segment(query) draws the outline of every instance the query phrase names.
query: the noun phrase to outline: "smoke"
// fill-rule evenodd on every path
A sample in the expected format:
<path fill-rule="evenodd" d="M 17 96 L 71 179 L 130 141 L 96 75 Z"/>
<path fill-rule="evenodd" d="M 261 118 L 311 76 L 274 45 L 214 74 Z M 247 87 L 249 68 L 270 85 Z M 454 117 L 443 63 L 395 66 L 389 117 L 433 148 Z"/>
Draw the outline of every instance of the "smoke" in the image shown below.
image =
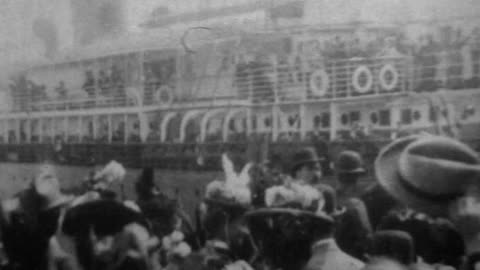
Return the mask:
<path fill-rule="evenodd" d="M 39 38 L 43 43 L 45 50 L 45 56 L 48 58 L 52 58 L 56 53 L 58 49 L 58 37 L 57 28 L 51 20 L 44 18 L 39 18 L 33 21 L 33 31 L 37 38 Z"/>
<path fill-rule="evenodd" d="M 127 27 L 125 9 L 125 0 L 84 0 L 80 1 L 76 0 L 71 0 L 72 18 L 74 32 L 76 43 L 83 45 L 88 44 L 96 40 L 115 36 L 125 31 Z"/>

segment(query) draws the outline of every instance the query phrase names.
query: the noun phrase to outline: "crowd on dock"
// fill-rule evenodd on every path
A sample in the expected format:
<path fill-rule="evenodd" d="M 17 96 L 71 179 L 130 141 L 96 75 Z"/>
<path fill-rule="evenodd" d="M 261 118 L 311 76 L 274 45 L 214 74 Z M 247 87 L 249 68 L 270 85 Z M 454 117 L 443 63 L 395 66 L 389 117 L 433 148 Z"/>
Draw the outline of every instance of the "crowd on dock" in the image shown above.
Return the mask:
<path fill-rule="evenodd" d="M 48 164 L 40 167 L 37 174 L 28 187 L 9 198 L 2 198 L 0 228 L 3 252 L 1 269 L 146 269 L 283 269 L 337 269 L 342 270 L 381 269 L 477 269 L 480 262 L 480 157 L 470 147 L 454 139 L 434 135 L 422 134 L 403 137 L 384 147 L 375 159 L 373 172 L 367 172 L 370 164 L 366 164 L 359 153 L 349 150 L 341 152 L 331 166 L 335 173 L 335 182 L 324 180 L 321 155 L 312 147 L 302 147 L 295 150 L 288 162 L 280 162 L 273 156 L 261 163 L 246 162 L 230 153 L 222 154 L 223 176 L 206 185 L 204 194 L 198 194 L 198 203 L 193 211 L 188 211 L 177 197 L 170 197 L 155 183 L 154 168 L 144 168 L 135 184 L 136 198 L 128 199 L 114 191 L 112 185 L 125 179 L 126 169 L 114 160 L 101 169 L 93 170 L 77 188 L 64 191 L 54 165 Z M 375 181 L 365 186 L 361 178 L 367 174 L 374 175 Z"/>

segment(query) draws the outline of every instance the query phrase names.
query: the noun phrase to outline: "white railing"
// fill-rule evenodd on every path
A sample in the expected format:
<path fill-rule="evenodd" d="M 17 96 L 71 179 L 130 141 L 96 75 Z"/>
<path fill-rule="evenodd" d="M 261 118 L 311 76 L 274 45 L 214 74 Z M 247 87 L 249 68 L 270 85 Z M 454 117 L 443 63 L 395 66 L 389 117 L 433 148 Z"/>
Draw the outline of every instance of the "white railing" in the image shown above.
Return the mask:
<path fill-rule="evenodd" d="M 144 82 L 133 88 L 120 87 L 121 90 L 107 96 L 96 94 L 87 98 L 42 99 L 34 101 L 31 95 L 14 95 L 12 111 L 56 111 L 139 106 L 159 106 L 164 108 L 176 103 L 180 108 L 184 104 L 193 105 L 197 102 L 225 100 L 241 100 L 251 104 L 268 104 L 300 102 L 311 102 L 368 96 L 383 95 L 413 91 L 433 91 L 440 88 L 455 89 L 480 87 L 480 47 L 469 51 L 461 50 L 454 50 L 424 54 L 414 56 L 370 58 L 358 58 L 335 60 L 290 59 L 276 63 L 251 62 L 247 64 L 236 64 L 232 72 L 189 78 L 176 78 L 163 83 L 152 81 Z M 98 88 L 95 92 L 100 93 Z"/>

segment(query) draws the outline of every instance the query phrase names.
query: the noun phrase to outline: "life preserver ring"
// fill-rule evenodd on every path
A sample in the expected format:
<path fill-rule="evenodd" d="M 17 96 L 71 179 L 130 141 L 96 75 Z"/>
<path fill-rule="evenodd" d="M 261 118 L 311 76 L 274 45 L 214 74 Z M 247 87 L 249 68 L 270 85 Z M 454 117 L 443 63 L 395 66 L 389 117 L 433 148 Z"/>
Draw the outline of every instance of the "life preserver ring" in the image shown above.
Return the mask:
<path fill-rule="evenodd" d="M 164 86 L 161 86 L 155 91 L 154 96 L 154 100 L 158 103 L 163 105 L 167 105 L 172 103 L 174 98 L 172 89 L 168 86 L 166 85 L 162 85 Z"/>
<path fill-rule="evenodd" d="M 353 75 L 352 82 L 353 85 L 355 89 L 358 93 L 366 93 L 371 89 L 373 82 L 373 78 L 372 73 L 368 67 L 363 65 L 358 67 L 357 67 Z M 366 81 L 364 85 L 360 85 L 360 77 L 363 75 L 367 76 L 366 77 Z"/>
<path fill-rule="evenodd" d="M 319 69 L 314 72 L 310 77 L 310 81 L 309 82 L 311 91 L 314 96 L 323 96 L 327 93 L 330 83 L 328 74 L 323 69 Z M 320 84 L 319 85 L 318 80 L 320 80 Z"/>
<path fill-rule="evenodd" d="M 379 73 L 379 79 L 381 87 L 386 90 L 389 91 L 393 90 L 396 86 L 398 82 L 398 78 L 399 76 L 397 71 L 393 65 L 391 64 L 385 64 L 381 69 Z M 386 76 L 388 72 L 389 73 L 391 74 L 391 79 L 392 80 L 388 81 Z"/>

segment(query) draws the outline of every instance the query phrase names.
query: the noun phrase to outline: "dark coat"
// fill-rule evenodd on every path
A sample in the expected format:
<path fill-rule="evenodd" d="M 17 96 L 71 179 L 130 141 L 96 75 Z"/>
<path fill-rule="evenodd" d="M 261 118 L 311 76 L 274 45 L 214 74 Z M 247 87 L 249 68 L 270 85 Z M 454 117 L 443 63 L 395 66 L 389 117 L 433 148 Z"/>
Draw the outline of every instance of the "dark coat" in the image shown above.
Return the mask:
<path fill-rule="evenodd" d="M 377 184 L 374 184 L 366 189 L 364 193 L 360 195 L 361 200 L 363 201 L 367 209 L 368 216 L 373 229 L 376 229 L 381 220 L 390 210 L 395 209 L 401 207 L 401 205 L 385 191 L 382 187 Z"/>
<path fill-rule="evenodd" d="M 343 205 L 345 208 L 345 212 L 336 219 L 337 223 L 336 225 L 335 238 L 339 246 L 343 251 L 352 256 L 359 259 L 365 259 L 364 255 L 366 251 L 366 244 L 368 240 L 368 236 L 372 233 L 372 229 L 365 204 L 360 199 L 352 198 L 345 201 Z"/>
<path fill-rule="evenodd" d="M 2 238 L 5 252 L 9 260 L 10 266 L 15 265 L 16 269 L 35 270 L 47 269 L 47 261 L 45 256 L 47 252 L 49 239 L 55 232 L 57 228 L 58 220 L 62 206 L 60 206 L 44 210 L 40 208 L 43 203 L 42 199 L 36 194 L 32 187 L 16 195 L 12 200 L 18 200 L 19 204 L 15 209 L 2 209 L 2 220 L 1 224 Z"/>
<path fill-rule="evenodd" d="M 397 230 L 404 231 L 410 234 L 414 241 L 416 253 L 418 256 L 422 257 L 425 262 L 430 264 L 439 263 L 456 267 L 460 265 L 461 259 L 465 251 L 465 247 L 463 239 L 459 233 L 449 221 L 441 219 L 432 219 L 425 215 L 408 210 L 403 211 L 392 211 L 384 218 L 379 226 L 380 230 Z"/>

